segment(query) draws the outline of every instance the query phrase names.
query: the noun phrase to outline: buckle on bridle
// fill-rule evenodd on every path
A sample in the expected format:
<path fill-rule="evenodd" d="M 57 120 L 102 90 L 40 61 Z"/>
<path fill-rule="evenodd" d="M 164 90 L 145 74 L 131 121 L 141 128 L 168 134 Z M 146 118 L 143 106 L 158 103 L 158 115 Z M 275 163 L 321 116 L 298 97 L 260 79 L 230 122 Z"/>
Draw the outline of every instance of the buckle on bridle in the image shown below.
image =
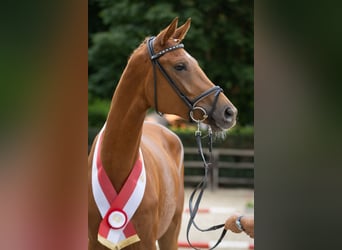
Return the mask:
<path fill-rule="evenodd" d="M 208 117 L 207 113 L 205 109 L 201 107 L 193 107 L 189 114 L 191 119 L 198 124 L 201 122 L 202 122 L 208 118 Z M 196 110 L 200 110 L 203 113 L 202 118 L 203 119 L 195 119 L 193 112 Z"/>
<path fill-rule="evenodd" d="M 195 122 L 197 123 L 197 131 L 196 129 L 195 134 L 196 138 L 198 136 L 200 137 L 202 133 L 201 132 L 200 127 L 200 123 L 207 119 L 208 117 L 208 116 L 205 109 L 201 107 L 193 107 L 189 114 L 191 119 Z M 203 119 L 195 119 L 194 114 L 193 115 L 194 110 L 199 110 L 203 113 L 202 118 Z"/>

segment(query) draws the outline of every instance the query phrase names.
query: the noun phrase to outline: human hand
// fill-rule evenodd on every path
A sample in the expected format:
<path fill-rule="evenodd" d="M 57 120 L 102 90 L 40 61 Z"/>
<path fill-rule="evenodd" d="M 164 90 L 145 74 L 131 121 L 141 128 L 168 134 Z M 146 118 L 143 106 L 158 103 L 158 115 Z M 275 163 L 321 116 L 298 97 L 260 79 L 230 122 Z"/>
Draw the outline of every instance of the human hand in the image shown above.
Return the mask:
<path fill-rule="evenodd" d="M 254 238 L 254 216 L 242 216 L 240 219 L 240 223 L 244 232 L 252 238 Z M 241 233 L 242 231 L 237 227 L 236 222 L 236 221 L 240 215 L 236 214 L 234 214 L 227 219 L 225 223 L 225 229 L 228 230 L 229 230 L 235 233 Z"/>

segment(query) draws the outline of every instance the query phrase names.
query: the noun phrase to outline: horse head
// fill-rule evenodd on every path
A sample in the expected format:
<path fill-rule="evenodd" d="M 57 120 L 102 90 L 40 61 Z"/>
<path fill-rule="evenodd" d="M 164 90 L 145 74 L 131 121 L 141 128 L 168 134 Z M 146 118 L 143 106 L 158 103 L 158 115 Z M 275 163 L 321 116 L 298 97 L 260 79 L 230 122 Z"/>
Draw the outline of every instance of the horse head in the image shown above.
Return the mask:
<path fill-rule="evenodd" d="M 210 125 L 214 131 L 221 131 L 232 127 L 236 124 L 237 109 L 223 93 L 221 88 L 213 84 L 200 67 L 197 61 L 184 49 L 184 45 L 181 43 L 190 28 L 191 19 L 190 18 L 181 26 L 177 28 L 178 18 L 175 18 L 172 22 L 155 37 L 150 37 L 146 43 L 147 49 L 152 65 L 147 75 L 146 85 L 147 93 L 147 97 L 151 106 L 154 106 L 157 112 L 175 114 L 187 119 L 191 119 L 195 121 L 202 121 Z"/>

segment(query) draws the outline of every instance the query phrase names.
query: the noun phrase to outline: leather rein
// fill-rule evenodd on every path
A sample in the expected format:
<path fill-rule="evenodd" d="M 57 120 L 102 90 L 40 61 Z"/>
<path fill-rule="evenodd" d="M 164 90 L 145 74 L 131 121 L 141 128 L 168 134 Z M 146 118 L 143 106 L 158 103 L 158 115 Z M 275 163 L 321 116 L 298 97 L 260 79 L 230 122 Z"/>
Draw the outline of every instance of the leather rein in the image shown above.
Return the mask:
<path fill-rule="evenodd" d="M 178 49 L 184 48 L 184 44 L 180 43 L 174 46 L 165 49 L 155 53 L 153 49 L 153 43 L 156 37 L 149 37 L 147 44 L 148 50 L 153 67 L 154 85 L 154 95 L 155 109 L 158 114 L 163 115 L 158 109 L 156 66 L 160 71 L 173 89 L 189 109 L 189 115 L 191 120 L 197 123 L 197 130 L 195 134 L 199 154 L 203 162 L 205 173 L 200 183 L 199 183 L 191 194 L 189 200 L 189 205 L 190 217 L 187 228 L 187 240 L 189 244 L 193 249 L 200 250 L 192 245 L 189 236 L 190 231 L 192 224 L 198 231 L 204 232 L 216 230 L 224 227 L 225 224 L 220 224 L 204 229 L 200 228 L 195 222 L 195 218 L 197 214 L 202 197 L 208 181 L 208 171 L 212 164 L 213 159 L 212 154 L 212 131 L 210 125 L 208 130 L 210 159 L 208 163 L 205 157 L 203 151 L 201 139 L 200 123 L 207 119 L 207 118 L 212 119 L 212 115 L 216 107 L 219 95 L 223 91 L 221 87 L 215 86 L 207 90 L 192 100 L 191 100 L 184 94 L 173 80 L 168 74 L 162 65 L 159 63 L 158 58 L 171 51 Z M 213 93 L 214 95 L 214 99 L 212 107 L 208 114 L 204 107 L 196 106 L 199 102 Z M 220 243 L 224 237 L 227 231 L 224 228 L 216 244 L 208 250 L 216 248 Z M 202 119 L 195 119 L 193 113 L 196 109 L 203 113 Z M 194 200 L 196 193 L 198 193 L 197 198 Z"/>
<path fill-rule="evenodd" d="M 204 229 L 199 227 L 195 222 L 195 218 L 197 214 L 203 194 L 207 186 L 208 178 L 208 171 L 212 166 L 213 162 L 212 147 L 212 130 L 210 126 L 208 127 L 209 149 L 209 161 L 207 161 L 204 155 L 203 150 L 201 139 L 201 135 L 200 126 L 201 120 L 197 120 L 197 131 L 195 132 L 196 142 L 198 147 L 198 151 L 201 158 L 203 162 L 204 170 L 204 176 L 200 182 L 195 188 L 191 194 L 189 198 L 189 212 L 190 216 L 186 232 L 187 240 L 189 244 L 193 249 L 200 250 L 192 245 L 189 236 L 190 231 L 192 224 L 198 231 L 203 232 L 214 231 L 223 228 L 222 232 L 219 238 L 215 244 L 215 245 L 208 249 L 211 250 L 215 248 L 220 244 L 227 232 L 228 231 L 224 228 L 225 224 L 220 224 L 209 227 Z M 197 197 L 194 201 L 194 199 L 197 193 Z"/>

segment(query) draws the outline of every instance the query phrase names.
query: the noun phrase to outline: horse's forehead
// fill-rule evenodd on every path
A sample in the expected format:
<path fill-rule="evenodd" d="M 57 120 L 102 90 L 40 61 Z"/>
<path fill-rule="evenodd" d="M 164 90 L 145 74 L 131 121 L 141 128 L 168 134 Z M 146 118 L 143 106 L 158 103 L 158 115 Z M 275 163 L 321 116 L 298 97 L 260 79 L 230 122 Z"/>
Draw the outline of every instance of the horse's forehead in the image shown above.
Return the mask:
<path fill-rule="evenodd" d="M 174 59 L 170 61 L 179 62 L 186 62 L 190 64 L 196 65 L 198 64 L 196 59 L 192 56 L 184 49 L 181 50 L 183 51 L 177 52 L 174 54 L 173 55 Z"/>
<path fill-rule="evenodd" d="M 190 54 L 184 49 L 183 51 L 185 52 L 180 55 L 182 55 L 182 59 L 183 58 L 189 63 L 197 65 L 197 60 Z"/>

